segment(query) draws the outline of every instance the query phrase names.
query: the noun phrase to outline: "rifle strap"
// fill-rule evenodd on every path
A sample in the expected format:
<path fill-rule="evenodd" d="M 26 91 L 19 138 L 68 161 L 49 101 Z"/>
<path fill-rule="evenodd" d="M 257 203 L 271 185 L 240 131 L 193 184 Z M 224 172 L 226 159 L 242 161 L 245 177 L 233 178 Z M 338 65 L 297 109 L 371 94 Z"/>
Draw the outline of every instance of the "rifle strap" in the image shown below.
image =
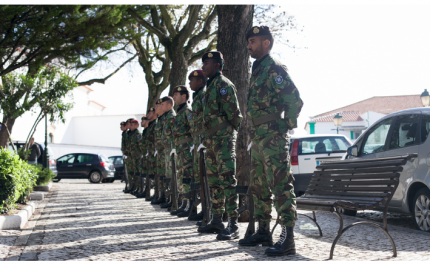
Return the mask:
<path fill-rule="evenodd" d="M 208 137 L 212 135 L 216 132 L 221 130 L 229 126 L 231 126 L 231 123 L 227 121 L 225 121 L 221 123 L 216 126 L 213 127 L 205 131 L 206 136 Z"/>
<path fill-rule="evenodd" d="M 265 115 L 257 118 L 251 119 L 251 123 L 253 126 L 257 126 L 271 121 L 279 119 L 283 119 L 284 113 L 284 111 L 280 111 L 282 112 L 278 112 Z"/>

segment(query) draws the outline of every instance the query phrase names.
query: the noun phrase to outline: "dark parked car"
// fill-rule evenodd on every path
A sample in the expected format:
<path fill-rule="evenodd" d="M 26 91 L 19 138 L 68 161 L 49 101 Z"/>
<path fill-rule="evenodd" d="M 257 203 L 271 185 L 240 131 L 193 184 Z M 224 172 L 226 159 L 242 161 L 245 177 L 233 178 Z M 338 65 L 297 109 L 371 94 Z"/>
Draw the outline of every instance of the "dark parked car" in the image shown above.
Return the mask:
<path fill-rule="evenodd" d="M 58 172 L 57 176 L 54 180 L 82 178 L 87 178 L 92 183 L 109 182 L 113 182 L 114 178 L 115 170 L 113 165 L 104 155 L 87 153 L 74 153 L 72 154 L 67 154 L 57 159 L 57 170 Z"/>
<path fill-rule="evenodd" d="M 124 164 L 123 157 L 121 156 L 110 156 L 109 158 L 109 162 L 113 164 L 115 169 L 115 175 L 114 179 L 122 180 L 122 178 L 124 174 Z"/>
<path fill-rule="evenodd" d="M 47 147 L 49 158 L 49 167 L 53 173 L 54 174 L 56 175 L 57 173 L 57 169 L 56 165 L 55 156 L 48 144 L 48 149 Z M 43 165 L 43 159 L 45 150 L 44 145 L 42 145 L 38 143 L 36 143 L 39 147 L 41 151 L 41 155 L 38 159 L 38 164 Z M 20 148 L 24 147 L 25 142 L 14 142 L 14 145 L 16 149 L 20 149 Z M 9 147 L 8 149 L 9 151 L 13 151 L 13 149 L 11 145 L 11 143 L 9 143 Z"/>

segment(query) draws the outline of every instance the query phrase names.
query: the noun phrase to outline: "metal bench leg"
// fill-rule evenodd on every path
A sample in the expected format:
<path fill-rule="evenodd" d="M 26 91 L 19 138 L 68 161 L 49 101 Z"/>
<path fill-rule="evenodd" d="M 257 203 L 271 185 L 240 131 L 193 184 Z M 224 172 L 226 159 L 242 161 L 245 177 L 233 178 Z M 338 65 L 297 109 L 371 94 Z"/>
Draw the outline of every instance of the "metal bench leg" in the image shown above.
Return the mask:
<path fill-rule="evenodd" d="M 297 214 L 303 216 L 304 216 L 312 220 L 316 225 L 319 231 L 321 237 L 323 236 L 322 231 L 319 225 L 316 220 L 316 218 L 315 211 L 312 211 L 313 215 L 313 218 L 305 214 Z"/>
<path fill-rule="evenodd" d="M 393 252 L 393 257 L 397 257 L 397 253 L 395 244 L 392 238 L 386 230 L 380 225 L 376 223 L 363 221 L 364 222 L 357 222 L 350 225 L 346 227 L 342 230 L 338 234 L 333 243 L 331 248 L 330 255 L 329 259 L 332 259 L 335 246 L 337 242 L 340 238 L 343 233 L 350 228 L 356 225 L 364 224 L 368 224 L 378 228 L 382 230 L 386 235 L 389 239 L 392 246 Z"/>

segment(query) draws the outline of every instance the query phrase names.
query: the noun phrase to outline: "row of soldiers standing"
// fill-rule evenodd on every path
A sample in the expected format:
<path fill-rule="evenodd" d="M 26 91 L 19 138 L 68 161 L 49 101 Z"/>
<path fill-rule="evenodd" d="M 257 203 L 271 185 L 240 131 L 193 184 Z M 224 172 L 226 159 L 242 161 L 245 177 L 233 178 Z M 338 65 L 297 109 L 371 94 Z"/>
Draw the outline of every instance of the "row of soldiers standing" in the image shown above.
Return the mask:
<path fill-rule="evenodd" d="M 238 219 L 238 201 L 236 171 L 236 141 L 242 118 L 234 84 L 222 74 L 224 63 L 223 55 L 217 51 L 204 53 L 202 70 L 194 70 L 189 76 L 189 85 L 193 94 L 183 84 L 174 88 L 172 97 L 164 97 L 158 100 L 142 119 L 141 124 L 145 129 L 141 135 L 137 129 L 140 123 L 132 118 L 120 124 L 123 131 L 122 150 L 126 159 L 129 182 L 124 192 L 129 192 L 139 198 L 146 197 L 153 204 L 159 204 L 178 217 L 186 217 L 190 220 L 202 220 L 203 212 L 197 213 L 191 185 L 201 182 L 198 165 L 199 149 L 205 148 L 206 175 L 210 189 L 211 209 L 212 218 L 209 223 L 199 224 L 198 232 L 207 233 L 217 233 L 217 240 L 227 240 L 239 238 Z M 256 59 L 252 67 L 247 113 L 251 123 L 250 137 L 251 141 L 251 175 L 250 188 L 254 205 L 254 214 L 258 222 L 258 229 L 252 236 L 239 240 L 241 246 L 254 246 L 258 244 L 269 247 L 265 253 L 269 256 L 295 254 L 295 247 L 293 229 L 297 214 L 289 152 L 289 139 L 288 130 L 297 127 L 297 118 L 303 105 L 297 89 L 287 73 L 287 68 L 270 55 L 273 44 L 273 37 L 268 26 L 252 27 L 246 34 L 248 42 L 247 48 L 251 56 Z M 283 228 L 280 238 L 274 245 L 270 228 L 272 203 L 280 217 L 279 222 Z M 179 191 L 179 197 L 168 200 L 166 196 L 176 185 Z M 156 183 L 156 194 L 150 198 L 151 179 Z M 225 211 L 228 216 L 228 225 L 224 226 L 222 217 Z M 181 203 L 181 208 L 174 207 L 177 200 Z M 177 183 L 173 183 L 172 176 L 177 176 Z M 192 105 L 188 104 L 192 95 L 193 100 Z"/>

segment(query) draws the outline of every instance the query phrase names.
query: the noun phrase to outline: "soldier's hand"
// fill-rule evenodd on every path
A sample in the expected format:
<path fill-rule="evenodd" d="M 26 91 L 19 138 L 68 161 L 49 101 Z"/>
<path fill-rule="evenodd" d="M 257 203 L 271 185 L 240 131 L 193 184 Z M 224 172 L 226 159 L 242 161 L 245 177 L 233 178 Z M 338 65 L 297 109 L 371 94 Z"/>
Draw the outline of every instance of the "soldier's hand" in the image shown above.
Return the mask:
<path fill-rule="evenodd" d="M 206 149 L 206 147 L 202 144 L 200 144 L 197 150 L 199 152 L 201 148 Z"/>
<path fill-rule="evenodd" d="M 252 140 L 248 146 L 247 151 L 251 151 L 250 150 L 252 146 Z"/>
<path fill-rule="evenodd" d="M 195 146 L 193 145 L 190 149 L 191 154 L 192 152 L 193 151 Z"/>
<path fill-rule="evenodd" d="M 147 152 L 145 156 L 147 157 L 149 154 L 149 152 Z"/>
<path fill-rule="evenodd" d="M 157 149 L 154 154 L 154 157 L 156 157 L 158 152 Z"/>
<path fill-rule="evenodd" d="M 170 153 L 170 157 L 173 153 L 176 155 L 176 149 L 172 149 Z"/>

